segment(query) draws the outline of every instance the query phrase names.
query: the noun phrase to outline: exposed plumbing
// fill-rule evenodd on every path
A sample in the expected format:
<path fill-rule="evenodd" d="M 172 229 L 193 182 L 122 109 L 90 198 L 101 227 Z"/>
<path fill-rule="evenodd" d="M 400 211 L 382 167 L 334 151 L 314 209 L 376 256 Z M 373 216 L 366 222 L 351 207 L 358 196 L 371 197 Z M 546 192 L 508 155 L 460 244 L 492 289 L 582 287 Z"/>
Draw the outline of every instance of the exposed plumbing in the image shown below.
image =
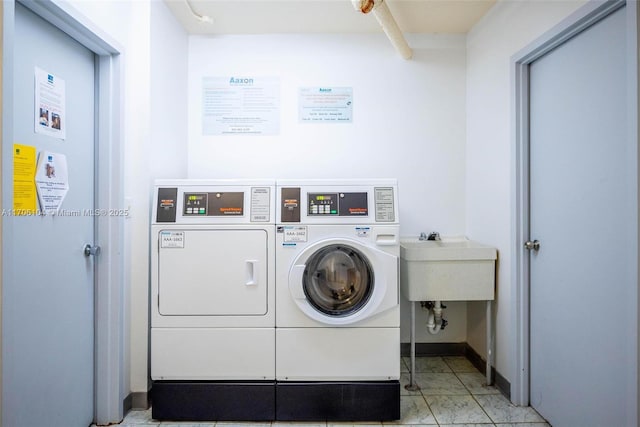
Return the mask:
<path fill-rule="evenodd" d="M 429 311 L 428 318 L 426 326 L 429 333 L 434 335 L 438 333 L 446 327 L 448 323 L 448 321 L 442 317 L 443 311 L 447 306 L 442 305 L 440 301 L 427 301 L 421 303 L 421 306 Z"/>
<path fill-rule="evenodd" d="M 352 0 L 352 4 L 356 10 L 364 14 L 373 13 L 387 36 L 396 49 L 404 59 L 410 59 L 412 56 L 412 51 L 405 39 L 394 18 L 384 0 Z"/>
<path fill-rule="evenodd" d="M 189 0 L 184 0 L 184 1 L 187 5 L 189 10 L 194 17 L 199 21 L 205 23 L 213 23 L 213 19 L 211 17 L 207 15 L 203 15 L 196 12 L 193 7 Z"/>

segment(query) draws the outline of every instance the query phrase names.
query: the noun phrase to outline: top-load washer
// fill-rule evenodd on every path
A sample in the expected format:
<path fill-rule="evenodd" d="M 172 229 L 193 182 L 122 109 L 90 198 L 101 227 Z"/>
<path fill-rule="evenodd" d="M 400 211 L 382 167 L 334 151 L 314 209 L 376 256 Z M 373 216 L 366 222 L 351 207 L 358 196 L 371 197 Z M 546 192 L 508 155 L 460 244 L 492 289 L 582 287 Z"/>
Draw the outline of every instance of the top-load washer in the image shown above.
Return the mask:
<path fill-rule="evenodd" d="M 151 369 L 153 409 L 153 419 L 188 420 L 274 420 L 275 402 L 275 182 L 266 180 L 160 180 L 155 183 L 151 231 L 151 287 L 150 300 L 151 322 Z"/>
<path fill-rule="evenodd" d="M 276 259 L 276 418 L 282 420 L 327 420 L 378 421 L 399 419 L 400 415 L 400 374 L 399 237 L 398 199 L 396 180 L 277 180 Z"/>

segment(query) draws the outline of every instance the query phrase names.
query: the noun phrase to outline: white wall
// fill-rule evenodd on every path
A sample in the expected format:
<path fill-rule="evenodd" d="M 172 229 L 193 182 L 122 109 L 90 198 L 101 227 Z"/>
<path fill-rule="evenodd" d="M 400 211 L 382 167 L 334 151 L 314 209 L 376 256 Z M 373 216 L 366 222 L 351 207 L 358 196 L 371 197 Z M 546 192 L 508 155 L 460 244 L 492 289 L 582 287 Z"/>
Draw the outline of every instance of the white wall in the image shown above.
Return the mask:
<path fill-rule="evenodd" d="M 187 178 L 187 87 L 188 37 L 186 32 L 171 13 L 163 0 L 152 0 L 150 4 L 150 62 L 149 77 L 150 139 L 145 156 L 149 170 L 148 180 L 140 179 L 139 184 L 145 187 L 145 225 L 140 224 L 132 237 L 132 241 L 140 243 L 140 250 L 132 254 L 132 261 L 140 278 L 132 283 L 132 326 L 131 354 L 136 363 L 131 366 L 132 392 L 146 392 L 148 388 L 148 344 L 149 252 L 149 222 L 152 199 L 151 186 L 153 180 L 161 178 Z M 142 250 L 145 250 L 146 257 L 142 259 Z"/>
<path fill-rule="evenodd" d="M 413 60 L 405 61 L 395 51 L 384 35 L 286 35 L 191 37 L 189 51 L 189 121 L 188 174 L 190 178 L 366 178 L 393 177 L 398 179 L 401 234 L 415 236 L 421 231 L 437 230 L 442 234 L 464 234 L 465 190 L 465 37 L 461 35 L 409 35 L 408 40 L 414 51 Z M 202 136 L 202 78 L 206 77 L 249 76 L 278 77 L 280 81 L 280 133 L 275 136 Z M 298 88 L 319 86 L 353 87 L 353 124 L 322 124 L 298 123 Z M 421 328 L 418 333 L 418 341 L 466 342 L 466 303 L 451 303 L 446 313 L 450 321 L 449 328 L 434 338 Z M 405 300 L 402 307 L 403 342 L 409 342 L 409 310 Z M 423 325 L 427 317 L 420 310 L 418 324 Z"/>
<path fill-rule="evenodd" d="M 512 245 L 511 214 L 513 207 L 511 180 L 512 150 L 513 145 L 512 126 L 514 120 L 512 103 L 511 56 L 555 25 L 583 4 L 583 0 L 561 1 L 517 1 L 501 0 L 489 12 L 469 33 L 467 39 L 467 97 L 466 190 L 466 232 L 469 237 L 497 247 L 499 251 L 499 258 L 497 274 L 497 299 L 495 307 L 496 347 L 494 362 L 498 372 L 509 380 L 515 376 L 514 343 L 514 326 L 515 313 L 511 312 L 512 289 L 514 285 L 511 281 Z M 470 345 L 485 357 L 486 351 L 484 340 L 484 304 L 470 303 L 468 313 L 469 325 L 467 338 Z"/>
<path fill-rule="evenodd" d="M 152 179 L 165 178 L 187 178 L 187 104 L 188 35 L 172 14 L 163 0 L 152 0 L 151 5 L 151 38 L 150 42 L 151 54 L 150 58 L 151 64 L 150 72 L 151 88 L 151 117 L 150 132 L 152 149 L 149 154 Z"/>

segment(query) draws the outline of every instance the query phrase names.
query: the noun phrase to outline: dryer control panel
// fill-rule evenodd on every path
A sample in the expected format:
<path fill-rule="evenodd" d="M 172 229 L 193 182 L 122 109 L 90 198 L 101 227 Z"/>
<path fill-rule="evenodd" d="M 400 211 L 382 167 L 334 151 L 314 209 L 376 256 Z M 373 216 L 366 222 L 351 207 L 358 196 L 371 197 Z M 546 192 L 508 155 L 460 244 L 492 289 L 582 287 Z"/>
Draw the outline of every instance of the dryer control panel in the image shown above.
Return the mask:
<path fill-rule="evenodd" d="M 244 192 L 220 192 L 196 193 L 184 192 L 183 215 L 194 215 L 198 216 L 202 215 L 211 216 L 244 215 Z"/>
<path fill-rule="evenodd" d="M 241 182 L 205 180 L 158 180 L 155 187 L 154 202 L 152 217 L 153 223 L 211 224 L 262 223 L 273 222 L 275 218 L 275 189 L 273 184 L 261 181 L 245 181 Z"/>

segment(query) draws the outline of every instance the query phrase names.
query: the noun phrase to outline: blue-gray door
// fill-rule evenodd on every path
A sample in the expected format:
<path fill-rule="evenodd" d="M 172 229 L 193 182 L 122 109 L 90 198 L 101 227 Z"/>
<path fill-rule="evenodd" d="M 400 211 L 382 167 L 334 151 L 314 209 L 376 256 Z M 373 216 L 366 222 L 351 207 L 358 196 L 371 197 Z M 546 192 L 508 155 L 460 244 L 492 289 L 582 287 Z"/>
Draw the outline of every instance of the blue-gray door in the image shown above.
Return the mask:
<path fill-rule="evenodd" d="M 61 207 L 68 216 L 33 216 L 5 217 L 4 225 L 3 336 L 3 401 L 2 425 L 6 427 L 39 426 L 84 427 L 91 424 L 94 416 L 94 261 L 94 256 L 86 257 L 82 248 L 94 242 L 94 219 L 88 212 L 94 205 L 94 54 L 65 34 L 19 4 L 16 4 L 15 17 L 13 111 L 14 141 L 3 142 L 35 146 L 38 153 L 45 151 L 64 154 L 67 158 L 69 189 Z M 66 113 L 63 118 L 67 136 L 64 140 L 34 132 L 34 74 L 35 66 L 66 82 Z M 4 190 L 11 192 L 12 178 L 5 168 Z"/>
<path fill-rule="evenodd" d="M 530 404 L 554 426 L 628 426 L 629 411 L 635 411 L 633 402 L 629 402 L 625 389 L 634 373 L 632 354 L 633 311 L 638 301 L 631 301 L 635 285 L 633 271 L 637 264 L 634 253 L 636 207 L 633 203 L 633 149 L 627 137 L 626 59 L 626 13 L 623 7 L 531 64 L 530 73 L 530 239 L 539 241 L 539 250 L 532 249 L 530 257 Z"/>

